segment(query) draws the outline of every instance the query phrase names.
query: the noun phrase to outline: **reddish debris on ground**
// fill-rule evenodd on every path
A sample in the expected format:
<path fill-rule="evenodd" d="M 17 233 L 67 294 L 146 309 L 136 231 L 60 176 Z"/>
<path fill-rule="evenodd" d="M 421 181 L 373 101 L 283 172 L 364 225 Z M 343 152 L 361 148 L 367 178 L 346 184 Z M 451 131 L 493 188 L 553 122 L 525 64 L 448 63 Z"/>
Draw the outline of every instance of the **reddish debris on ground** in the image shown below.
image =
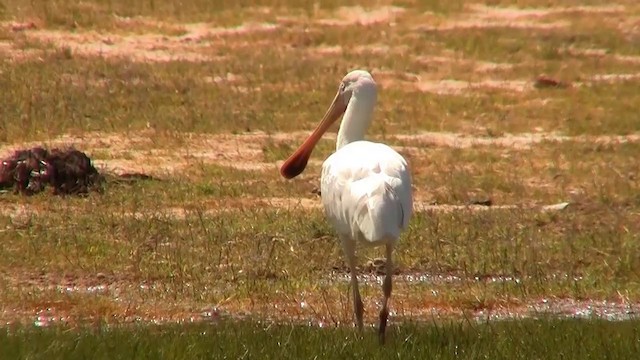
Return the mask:
<path fill-rule="evenodd" d="M 35 147 L 30 149 L 17 151 L 10 157 L 1 161 L 0 166 L 0 189 L 13 188 L 16 193 L 31 195 L 43 191 L 47 185 L 51 186 L 54 195 L 85 194 L 92 190 L 101 190 L 98 185 L 102 182 L 103 178 L 91 163 L 91 159 L 84 153 L 72 148 L 47 150 L 41 147 Z"/>
<path fill-rule="evenodd" d="M 565 88 L 569 87 L 569 84 L 552 78 L 548 76 L 544 75 L 541 75 L 536 78 L 534 85 L 537 88 Z"/>
<path fill-rule="evenodd" d="M 24 23 L 17 22 L 13 22 L 15 23 L 11 23 L 10 27 L 13 32 L 21 32 L 21 31 L 37 29 L 37 25 L 33 22 L 22 22 Z"/>

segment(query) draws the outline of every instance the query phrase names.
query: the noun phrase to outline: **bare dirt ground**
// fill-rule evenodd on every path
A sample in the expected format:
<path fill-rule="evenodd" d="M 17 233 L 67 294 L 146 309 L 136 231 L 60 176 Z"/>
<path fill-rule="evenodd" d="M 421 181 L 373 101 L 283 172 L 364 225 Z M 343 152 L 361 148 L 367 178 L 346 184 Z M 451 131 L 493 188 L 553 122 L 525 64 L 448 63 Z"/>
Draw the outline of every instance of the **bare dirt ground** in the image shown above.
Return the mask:
<path fill-rule="evenodd" d="M 95 159 L 94 164 L 105 171 L 118 174 L 125 173 L 138 172 L 160 175 L 172 174 L 185 169 L 199 162 L 252 171 L 276 171 L 285 159 L 269 163 L 264 158 L 264 147 L 270 142 L 285 143 L 295 147 L 303 141 L 310 132 L 273 133 L 255 132 L 236 135 L 228 134 L 213 135 L 195 134 L 181 134 L 182 140 L 189 146 L 179 150 L 167 149 L 153 141 L 156 133 L 150 130 L 142 132 L 131 132 L 126 134 L 93 132 L 79 136 L 65 135 L 43 142 L 47 147 L 58 147 L 73 146 L 90 154 L 106 155 L 108 159 Z M 580 142 L 598 144 L 640 143 L 640 134 L 588 136 L 567 136 L 555 133 L 504 134 L 500 136 L 474 136 L 466 134 L 438 132 L 423 132 L 416 134 L 392 134 L 389 138 L 401 141 L 406 144 L 397 148 L 403 152 L 409 153 L 414 152 L 422 153 L 426 149 L 436 147 L 464 148 L 477 147 L 491 147 L 521 149 L 528 149 L 542 142 Z M 0 158 L 5 157 L 18 149 L 42 145 L 41 141 L 25 143 L 8 144 L 0 146 Z M 334 138 L 335 134 L 326 134 L 324 138 L 330 140 Z M 321 158 L 310 163 L 321 164 Z"/>
<path fill-rule="evenodd" d="M 18 41 L 33 41 L 43 43 L 63 50 L 67 49 L 76 54 L 84 56 L 96 56 L 106 58 L 116 58 L 144 62 L 189 61 L 198 62 L 215 60 L 215 58 L 206 54 L 206 50 L 212 46 L 217 40 L 236 35 L 257 32 L 268 32 L 277 29 L 277 24 L 250 23 L 228 28 L 217 27 L 202 23 L 177 24 L 165 23 L 143 18 L 119 18 L 119 22 L 126 24 L 132 23 L 150 26 L 175 34 L 171 35 L 149 33 L 145 34 L 121 34 L 90 31 L 84 32 L 72 32 L 59 30 L 39 29 L 35 23 L 5 23 L 4 25 L 20 35 Z M 16 61 L 37 60 L 37 56 L 43 53 L 32 49 L 25 50 L 9 42 L 4 42 L 0 48 L 3 52 Z"/>

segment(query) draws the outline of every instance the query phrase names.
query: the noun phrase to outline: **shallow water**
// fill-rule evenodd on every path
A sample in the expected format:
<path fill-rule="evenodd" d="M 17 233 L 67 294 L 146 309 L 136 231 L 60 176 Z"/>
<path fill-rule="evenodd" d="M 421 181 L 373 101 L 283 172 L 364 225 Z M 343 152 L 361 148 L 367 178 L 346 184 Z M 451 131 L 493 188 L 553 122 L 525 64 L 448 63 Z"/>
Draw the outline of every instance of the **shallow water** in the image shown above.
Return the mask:
<path fill-rule="evenodd" d="M 396 312 L 393 305 L 391 314 L 395 322 L 410 321 L 426 321 L 462 318 L 479 322 L 546 317 L 551 316 L 565 318 L 593 318 L 617 321 L 640 318 L 640 303 L 633 303 L 622 301 L 616 301 L 562 298 L 527 299 L 523 304 L 494 307 L 490 309 L 473 310 L 431 307 L 417 308 L 399 306 L 400 312 Z M 114 315 L 112 319 L 97 319 L 102 321 L 118 323 L 147 323 L 151 324 L 215 322 L 225 318 L 238 319 L 249 318 L 255 315 L 247 312 L 228 312 L 223 308 L 210 307 L 199 311 L 177 316 L 157 317 L 141 316 L 137 314 L 127 315 Z M 436 285 L 464 283 L 520 283 L 524 278 L 511 275 L 472 276 L 468 277 L 449 274 L 411 273 L 395 275 L 394 280 L 399 283 Z M 282 309 L 275 307 L 273 315 L 255 314 L 256 317 L 278 322 L 300 322 L 319 327 L 341 325 L 339 319 L 333 319 L 329 322 L 319 314 L 310 314 L 318 304 L 309 303 L 302 295 L 298 306 L 299 312 L 290 312 L 286 309 L 292 304 L 284 304 Z M 124 291 L 123 286 L 128 288 L 137 286 L 132 284 L 113 284 L 83 285 L 51 285 L 43 288 L 52 289 L 64 294 L 89 294 L 109 297 L 118 302 L 128 300 L 120 298 L 120 294 Z M 96 319 L 78 319 L 65 312 L 59 312 L 54 307 L 37 311 L 31 321 L 36 327 L 46 327 L 56 324 L 76 323 L 86 321 L 90 322 Z M 382 285 L 383 276 L 364 273 L 359 275 L 360 284 L 376 286 Z M 322 280 L 325 284 L 336 283 L 349 283 L 350 274 L 342 272 L 336 272 Z M 550 279 L 570 279 L 574 281 L 582 281 L 580 277 L 574 278 L 567 274 L 551 274 Z M 155 290 L 156 285 L 144 283 L 138 285 L 138 290 L 143 292 Z M 434 289 L 433 296 L 438 295 Z"/>

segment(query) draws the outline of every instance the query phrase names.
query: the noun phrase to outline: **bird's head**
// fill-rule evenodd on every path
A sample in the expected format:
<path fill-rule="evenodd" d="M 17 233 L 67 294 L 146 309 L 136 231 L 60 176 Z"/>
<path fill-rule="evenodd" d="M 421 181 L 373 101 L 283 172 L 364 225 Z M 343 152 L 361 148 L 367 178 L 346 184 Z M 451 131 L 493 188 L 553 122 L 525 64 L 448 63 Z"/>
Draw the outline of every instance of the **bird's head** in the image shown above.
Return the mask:
<path fill-rule="evenodd" d="M 302 173 L 305 169 L 314 147 L 321 138 L 324 133 L 330 128 L 333 123 L 343 115 L 346 110 L 350 100 L 355 93 L 376 91 L 376 84 L 370 73 L 364 70 L 353 70 L 343 77 L 336 94 L 331 104 L 317 127 L 303 143 L 284 163 L 280 168 L 280 172 L 283 177 L 290 179 L 295 177 Z"/>

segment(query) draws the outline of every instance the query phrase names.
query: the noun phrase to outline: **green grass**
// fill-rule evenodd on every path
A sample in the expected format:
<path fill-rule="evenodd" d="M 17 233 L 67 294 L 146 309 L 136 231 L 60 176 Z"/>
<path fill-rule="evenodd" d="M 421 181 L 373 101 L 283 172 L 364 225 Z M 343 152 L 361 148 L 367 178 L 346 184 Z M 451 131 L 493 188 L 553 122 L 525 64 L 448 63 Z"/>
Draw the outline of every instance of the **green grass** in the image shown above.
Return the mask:
<path fill-rule="evenodd" d="M 543 319 L 482 324 L 448 322 L 429 324 L 406 323 L 393 328 L 387 347 L 380 347 L 372 330 L 366 330 L 362 336 L 349 329 L 321 328 L 299 325 L 280 325 L 242 321 L 224 321 L 211 325 L 191 325 L 104 327 L 69 329 L 57 326 L 51 329 L 40 329 L 28 327 L 11 328 L 0 332 L 0 346 L 3 350 L 3 356 L 13 359 L 219 359 L 300 359 L 333 358 L 402 359 L 406 358 L 455 359 L 634 359 L 640 349 L 640 323 L 636 321 L 617 322 Z"/>

